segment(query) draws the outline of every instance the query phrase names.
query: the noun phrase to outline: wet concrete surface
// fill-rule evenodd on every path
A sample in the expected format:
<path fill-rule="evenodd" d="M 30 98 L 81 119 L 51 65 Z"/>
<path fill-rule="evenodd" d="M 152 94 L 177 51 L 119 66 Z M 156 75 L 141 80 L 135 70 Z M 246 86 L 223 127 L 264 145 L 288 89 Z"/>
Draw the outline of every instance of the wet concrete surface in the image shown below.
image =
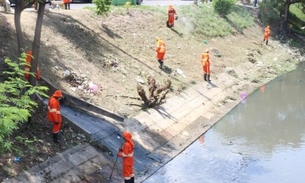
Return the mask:
<path fill-rule="evenodd" d="M 169 183 L 173 182 L 182 183 L 186 182 L 203 183 L 247 183 L 270 182 L 283 183 L 304 182 L 305 178 L 304 170 L 305 168 L 305 130 L 304 126 L 305 122 L 305 63 L 301 63 L 297 70 L 291 72 L 278 77 L 269 83 L 260 87 L 257 91 L 243 99 L 241 103 L 220 120 L 217 124 L 204 134 L 185 150 L 171 161 L 150 177 L 143 182 L 145 183 Z"/>

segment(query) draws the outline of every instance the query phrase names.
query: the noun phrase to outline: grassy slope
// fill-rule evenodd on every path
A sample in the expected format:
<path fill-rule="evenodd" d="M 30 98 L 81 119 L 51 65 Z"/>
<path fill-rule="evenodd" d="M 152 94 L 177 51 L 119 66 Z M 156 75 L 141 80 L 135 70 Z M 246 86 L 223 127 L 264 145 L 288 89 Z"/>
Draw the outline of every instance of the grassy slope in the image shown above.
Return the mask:
<path fill-rule="evenodd" d="M 256 76 L 257 74 L 248 74 L 259 69 L 254 67 L 251 71 L 247 70 L 259 62 L 270 62 L 270 73 L 276 74 L 291 69 L 293 64 L 281 68 L 273 67 L 271 61 L 277 57 L 277 50 L 282 48 L 276 44 L 267 47 L 262 44 L 262 28 L 255 24 L 251 13 L 239 6 L 226 18 L 222 18 L 216 14 L 211 6 L 207 5 L 199 7 L 193 5 L 177 7 L 179 17 L 174 29 L 168 29 L 165 25 L 166 17 L 166 7 L 157 7 L 139 6 L 131 7 L 128 14 L 124 7 L 114 7 L 108 17 L 100 17 L 95 15 L 89 10 L 79 10 L 73 11 L 55 10 L 45 15 L 44 20 L 40 58 L 40 65 L 43 75 L 61 89 L 105 108 L 127 116 L 131 116 L 143 109 L 141 101 L 123 97 L 121 95 L 136 97 L 136 77 L 145 80 L 150 75 L 155 76 L 161 85 L 168 77 L 173 83 L 172 91 L 169 96 L 174 94 L 194 84 L 202 81 L 202 73 L 200 61 L 200 56 L 203 51 L 208 48 L 212 50 L 212 77 L 217 78 L 219 74 L 226 73 L 227 68 L 233 68 L 236 73 L 232 79 L 245 79 L 249 81 L 248 85 L 253 85 L 252 80 L 262 81 L 270 76 Z M 89 80 L 99 85 L 100 92 L 93 95 L 82 91 L 77 88 L 75 92 L 70 88 L 79 86 L 69 84 L 63 80 L 63 73 L 66 69 L 72 71 L 77 76 L 77 80 Z M 166 70 L 160 71 L 155 58 L 155 36 L 161 37 L 167 45 L 167 51 L 165 59 Z M 32 12 L 24 12 L 22 19 L 27 40 L 27 45 L 30 46 L 36 13 Z M 15 41 L 11 40 L 5 40 L 2 42 L 11 42 L 3 52 L 8 55 L 14 55 Z M 13 22 L 12 16 L 6 14 L 5 18 L 11 26 Z M 175 70 L 179 68 L 183 70 L 186 78 L 181 77 Z M 286 61 L 289 55 L 284 54 L 276 59 Z"/>

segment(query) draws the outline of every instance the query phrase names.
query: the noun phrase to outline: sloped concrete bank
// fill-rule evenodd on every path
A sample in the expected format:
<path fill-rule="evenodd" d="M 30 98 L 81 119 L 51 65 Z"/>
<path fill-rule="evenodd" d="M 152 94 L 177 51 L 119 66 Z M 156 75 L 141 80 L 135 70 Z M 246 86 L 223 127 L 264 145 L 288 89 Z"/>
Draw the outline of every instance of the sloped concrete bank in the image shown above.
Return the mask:
<path fill-rule="evenodd" d="M 90 115 L 82 110 L 80 112 L 70 107 L 62 106 L 62 113 L 66 120 L 74 127 L 81 130 L 89 137 L 98 144 L 106 148 L 101 151 L 97 151 L 100 157 L 94 163 L 91 156 L 80 156 L 78 152 L 87 151 L 94 151 L 91 149 L 96 149 L 90 145 L 81 145 L 74 150 L 69 150 L 70 154 L 65 152 L 49 159 L 45 166 L 49 166 L 46 171 L 41 171 L 37 174 L 37 167 L 34 167 L 21 175 L 24 182 L 61 182 L 65 180 L 69 182 L 74 182 L 65 178 L 68 173 L 70 178 L 74 176 L 83 178 L 92 174 L 99 175 L 99 179 L 102 183 L 109 176 L 112 167 L 111 162 L 114 162 L 117 151 L 123 141 L 120 135 L 122 131 L 126 130 L 131 131 L 136 145 L 135 150 L 135 162 L 136 182 L 142 182 L 177 155 L 199 136 L 205 132 L 236 105 L 240 102 L 236 89 L 231 87 L 231 83 L 226 82 L 227 76 L 217 78 L 217 82 L 210 83 L 202 82 L 169 99 L 162 105 L 152 109 L 142 112 L 133 118 L 122 121 L 107 116 L 107 120 L 98 115 Z M 65 158 L 71 155 L 70 159 L 76 159 L 83 158 L 81 163 L 73 164 L 73 161 L 66 161 L 66 166 L 53 165 L 58 162 L 58 157 Z M 87 106 L 87 103 L 66 94 L 66 102 L 69 104 L 76 104 L 80 106 Z M 121 159 L 116 165 L 113 182 L 119 182 L 123 179 L 120 175 L 121 169 Z M 90 174 L 85 172 L 71 171 L 81 166 L 96 167 Z M 14 179 L 6 180 L 4 182 L 18 182 L 20 176 Z M 54 91 L 54 87 L 50 92 Z"/>

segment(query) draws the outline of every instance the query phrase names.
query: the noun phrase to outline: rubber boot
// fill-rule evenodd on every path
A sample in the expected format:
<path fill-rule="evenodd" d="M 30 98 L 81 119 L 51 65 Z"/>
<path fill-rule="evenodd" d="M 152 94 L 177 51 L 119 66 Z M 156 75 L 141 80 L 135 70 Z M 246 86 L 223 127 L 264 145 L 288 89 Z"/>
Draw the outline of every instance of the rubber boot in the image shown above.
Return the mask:
<path fill-rule="evenodd" d="M 54 143 L 58 143 L 58 133 L 53 133 L 53 141 Z"/>
<path fill-rule="evenodd" d="M 131 179 L 127 180 L 125 178 L 124 183 L 131 183 Z"/>
<path fill-rule="evenodd" d="M 204 81 L 207 81 L 207 74 L 204 74 Z"/>
<path fill-rule="evenodd" d="M 266 42 L 266 45 L 268 45 L 268 39 Z"/>
<path fill-rule="evenodd" d="M 130 183 L 134 183 L 134 177 L 131 177 L 130 182 Z"/>
<path fill-rule="evenodd" d="M 210 74 L 207 74 L 207 78 L 208 82 L 212 81 L 210 79 Z"/>
<path fill-rule="evenodd" d="M 159 68 L 162 69 L 163 65 L 163 61 L 160 59 L 158 59 L 159 64 L 160 64 Z"/>

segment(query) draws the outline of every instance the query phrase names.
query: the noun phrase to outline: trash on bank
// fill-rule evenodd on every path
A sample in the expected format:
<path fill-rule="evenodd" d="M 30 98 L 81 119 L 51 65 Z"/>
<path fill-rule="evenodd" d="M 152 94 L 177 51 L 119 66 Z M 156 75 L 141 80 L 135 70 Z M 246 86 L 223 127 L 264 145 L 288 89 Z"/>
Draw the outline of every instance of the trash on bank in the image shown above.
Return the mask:
<path fill-rule="evenodd" d="M 14 160 L 14 162 L 20 162 L 21 158 L 22 157 L 15 157 Z"/>
<path fill-rule="evenodd" d="M 241 103 L 242 101 L 242 103 L 246 103 L 246 100 L 247 96 L 246 92 L 242 92 L 240 95 L 242 99 Z"/>
<path fill-rule="evenodd" d="M 89 83 L 89 87 L 91 91 L 96 92 L 98 91 L 98 86 L 91 81 Z"/>
<path fill-rule="evenodd" d="M 184 73 L 181 69 L 177 68 L 176 71 L 176 72 L 182 76 L 182 77 L 186 78 L 185 74 Z"/>

